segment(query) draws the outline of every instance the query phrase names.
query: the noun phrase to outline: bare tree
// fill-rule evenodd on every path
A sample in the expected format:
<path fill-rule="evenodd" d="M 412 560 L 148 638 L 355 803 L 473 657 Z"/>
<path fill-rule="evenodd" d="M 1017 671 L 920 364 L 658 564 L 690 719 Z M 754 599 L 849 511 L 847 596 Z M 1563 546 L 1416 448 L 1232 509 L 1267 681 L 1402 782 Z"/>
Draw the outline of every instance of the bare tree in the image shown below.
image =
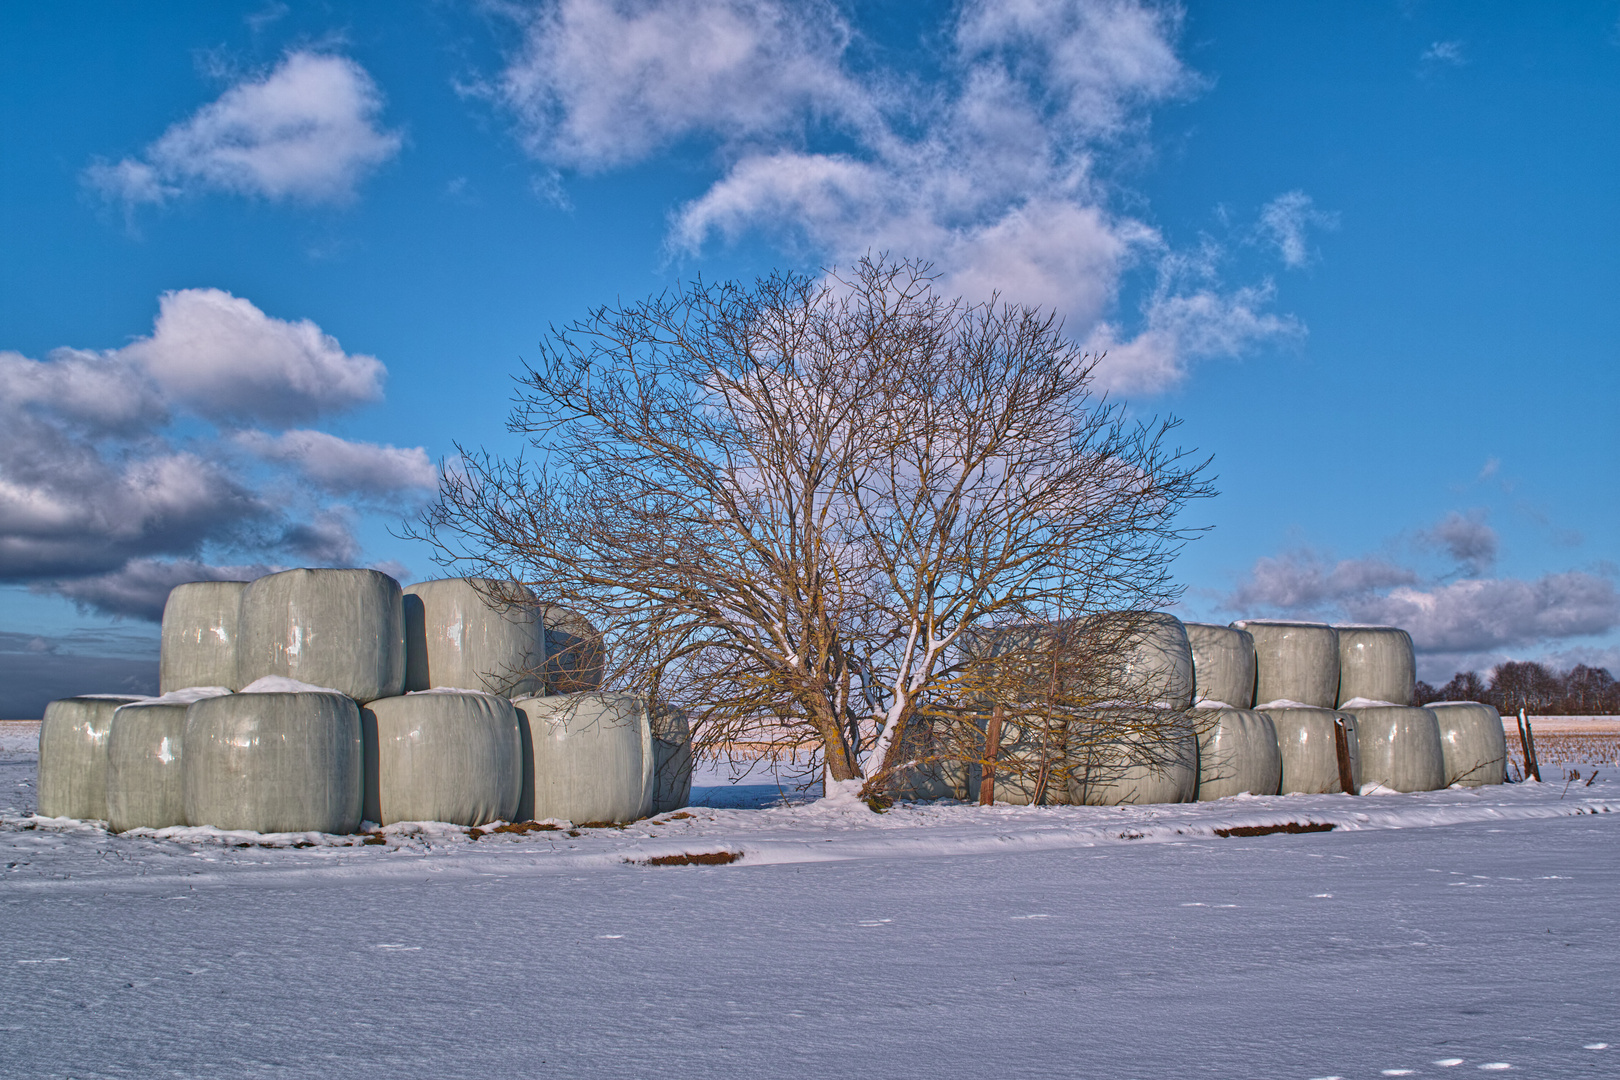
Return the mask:
<path fill-rule="evenodd" d="M 698 752 L 717 756 L 737 746 L 805 754 L 834 781 L 860 779 L 872 793 L 907 767 L 985 755 L 982 737 L 972 745 L 987 706 L 1029 679 L 972 642 L 1000 627 L 1089 627 L 1089 635 L 1050 635 L 1019 663 L 1047 666 L 1047 713 L 1124 699 L 1100 673 L 1101 649 L 1073 647 L 1131 630 L 1095 619 L 1100 612 L 1161 606 L 1175 596 L 1167 563 L 1187 535 L 1173 520 L 1188 499 L 1211 494 L 1202 463 L 1165 444 L 1175 421 L 1144 425 L 1090 390 L 1096 360 L 1066 339 L 1052 316 L 1027 307 L 946 300 L 935 293 L 926 266 L 878 258 L 820 280 L 780 273 L 749 286 L 704 284 L 628 306 L 601 309 L 550 336 L 523 375 L 509 425 L 530 447 L 515 458 L 468 450 L 442 477 L 440 498 L 412 534 L 434 543 L 440 562 L 470 576 L 509 580 L 582 614 L 600 630 L 607 663 L 604 685 L 645 694 L 688 715 Z"/>

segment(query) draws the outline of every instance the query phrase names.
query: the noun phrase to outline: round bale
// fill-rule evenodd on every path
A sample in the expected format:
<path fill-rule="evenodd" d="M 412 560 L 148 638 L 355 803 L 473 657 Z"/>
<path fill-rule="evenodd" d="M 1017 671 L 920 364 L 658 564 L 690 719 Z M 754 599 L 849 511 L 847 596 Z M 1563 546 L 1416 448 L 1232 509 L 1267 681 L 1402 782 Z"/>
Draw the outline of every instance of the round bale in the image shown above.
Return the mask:
<path fill-rule="evenodd" d="M 262 577 L 249 584 L 243 593 L 238 654 L 238 686 L 245 686 L 264 676 L 279 676 L 333 689 L 360 702 L 403 694 L 405 675 L 405 648 L 402 594 L 398 582 L 383 573 L 365 569 L 294 569 Z"/>
<path fill-rule="evenodd" d="M 1138 729 L 1139 719 L 1133 718 L 1131 729 L 1114 736 L 1101 732 L 1093 744 L 1075 752 L 1068 776 L 1068 800 L 1075 805 L 1133 805 L 1192 802 L 1196 799 L 1199 776 L 1197 731 L 1185 714 L 1167 713 L 1148 730 Z"/>
<path fill-rule="evenodd" d="M 1391 626 L 1336 626 L 1339 645 L 1340 679 L 1337 704 L 1341 706 L 1358 698 L 1406 706 L 1413 704 L 1416 679 L 1415 654 L 1412 640 L 1407 631 Z"/>
<path fill-rule="evenodd" d="M 605 650 L 600 632 L 583 616 L 574 610 L 556 605 L 546 605 L 541 611 L 544 633 L 544 655 L 545 661 L 544 688 L 535 693 L 550 695 L 590 692 L 600 688 L 604 674 Z"/>
<path fill-rule="evenodd" d="M 183 747 L 188 703 L 183 701 L 151 701 L 127 704 L 115 711 L 108 740 L 108 818 L 110 831 L 122 832 L 141 827 L 157 829 L 186 824 L 183 767 Z"/>
<path fill-rule="evenodd" d="M 1504 728 L 1499 712 L 1490 705 L 1473 702 L 1437 702 L 1424 706 L 1437 716 L 1447 786 L 1456 785 L 1471 787 L 1502 784 L 1505 779 L 1507 752 Z"/>
<path fill-rule="evenodd" d="M 241 600 L 248 583 L 237 581 L 197 581 L 175 586 L 168 594 L 162 617 L 160 665 L 160 694 L 192 687 L 217 686 L 239 690 L 237 652 Z"/>
<path fill-rule="evenodd" d="M 521 744 L 516 711 L 505 697 L 475 692 L 425 693 L 375 700 L 361 710 L 367 762 L 365 819 L 384 825 L 405 821 L 436 821 L 466 826 L 512 820 L 517 813 L 522 781 Z"/>
<path fill-rule="evenodd" d="M 360 824 L 364 793 L 362 728 L 356 702 L 336 693 L 248 693 L 199 700 L 188 709 L 184 742 L 184 792 L 187 824 L 265 833 L 284 832 L 353 833 Z"/>
<path fill-rule="evenodd" d="M 1348 710 L 1356 717 L 1362 761 L 1362 783 L 1376 783 L 1397 792 L 1435 791 L 1446 786 L 1446 771 L 1439 727 L 1435 713 L 1427 709 L 1397 706 L 1382 706 Z"/>
<path fill-rule="evenodd" d="M 1245 630 L 1252 636 L 1256 653 L 1255 702 L 1287 700 L 1314 707 L 1332 709 L 1338 704 L 1339 652 L 1337 631 L 1325 624 L 1264 620 L 1242 620 L 1230 624 L 1237 629 Z"/>
<path fill-rule="evenodd" d="M 582 823 L 635 821 L 651 814 L 653 805 L 655 760 L 649 712 L 643 699 L 627 694 L 591 692 L 516 699 L 513 703 L 530 732 L 533 783 L 532 814 L 535 819 L 556 818 Z"/>
<path fill-rule="evenodd" d="M 1237 709 L 1250 709 L 1255 702 L 1256 656 L 1254 640 L 1247 631 L 1231 627 L 1188 622 L 1186 629 L 1193 658 L 1195 683 L 1195 700 L 1222 704 Z"/>
<path fill-rule="evenodd" d="M 1153 611 L 1125 611 L 1099 614 L 1086 620 L 1082 648 L 1091 641 L 1112 654 L 1101 695 L 1134 706 L 1147 706 L 1177 711 L 1191 707 L 1195 685 L 1193 655 L 1184 623 L 1171 614 Z"/>
<path fill-rule="evenodd" d="M 517 697 L 542 693 L 545 661 L 544 626 L 532 607 L 506 606 L 497 598 L 512 586 L 460 577 L 416 583 L 403 589 L 407 661 L 406 691 L 422 691 L 434 688 L 460 688 Z M 526 595 L 532 603 L 533 596 L 519 586 L 519 597 Z"/>
<path fill-rule="evenodd" d="M 1198 801 L 1209 801 L 1238 794 L 1275 795 L 1281 790 L 1282 760 L 1274 724 L 1266 714 L 1244 709 L 1213 708 L 1197 710 L 1195 715 L 1199 729 L 1199 770 Z"/>
<path fill-rule="evenodd" d="M 689 803 L 692 784 L 693 756 L 689 722 L 683 710 L 665 707 L 654 710 L 651 716 L 652 745 L 654 764 L 654 792 L 652 813 L 664 813 L 682 808 Z"/>
<path fill-rule="evenodd" d="M 46 707 L 40 731 L 36 790 L 39 815 L 50 817 L 64 817 L 85 820 L 107 820 L 108 737 L 114 713 L 122 705 L 147 699 L 136 695 L 87 695 L 50 702 Z"/>
<path fill-rule="evenodd" d="M 1281 760 L 1280 794 L 1309 794 L 1340 793 L 1344 791 L 1340 773 L 1335 720 L 1342 720 L 1345 727 L 1351 765 L 1351 788 L 1358 791 L 1361 783 L 1362 768 L 1356 718 L 1349 713 L 1292 703 L 1265 703 L 1257 708 L 1273 722 Z"/>

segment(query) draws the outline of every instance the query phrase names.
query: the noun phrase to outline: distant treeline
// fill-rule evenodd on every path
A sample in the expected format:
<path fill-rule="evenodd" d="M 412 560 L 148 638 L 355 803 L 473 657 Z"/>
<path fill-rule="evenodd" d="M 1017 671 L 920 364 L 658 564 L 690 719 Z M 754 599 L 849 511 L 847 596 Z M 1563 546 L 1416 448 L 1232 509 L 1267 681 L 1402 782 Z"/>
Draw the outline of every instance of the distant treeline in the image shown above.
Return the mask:
<path fill-rule="evenodd" d="M 1620 685 L 1607 669 L 1578 665 L 1567 671 L 1556 671 L 1536 662 L 1507 662 L 1493 670 L 1488 685 L 1475 671 L 1460 672 L 1439 689 L 1421 681 L 1417 683 L 1417 703 L 1421 705 L 1434 701 L 1473 701 L 1493 705 L 1504 715 L 1515 714 L 1522 708 L 1530 715 L 1620 715 Z"/>

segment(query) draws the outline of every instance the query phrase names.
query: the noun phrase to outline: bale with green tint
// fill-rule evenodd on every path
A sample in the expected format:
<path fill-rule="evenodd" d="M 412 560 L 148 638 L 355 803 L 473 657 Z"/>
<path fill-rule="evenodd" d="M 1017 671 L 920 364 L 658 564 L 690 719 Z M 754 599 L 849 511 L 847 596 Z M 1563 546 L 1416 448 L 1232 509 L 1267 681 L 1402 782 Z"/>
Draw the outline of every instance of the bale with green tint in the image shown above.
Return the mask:
<path fill-rule="evenodd" d="M 238 678 L 237 650 L 241 602 L 248 583 L 237 581 L 199 581 L 176 585 L 169 593 L 163 610 L 160 661 L 160 694 L 186 688 L 219 686 L 234 690 L 244 685 Z"/>
<path fill-rule="evenodd" d="M 1344 721 L 1351 765 L 1351 787 L 1359 791 L 1363 767 L 1356 718 L 1351 713 L 1308 706 L 1293 702 L 1272 702 L 1258 706 L 1257 710 L 1271 719 L 1276 735 L 1281 761 L 1280 794 L 1318 794 L 1343 792 L 1339 763 L 1335 720 Z"/>
<path fill-rule="evenodd" d="M 367 762 L 365 819 L 384 825 L 405 821 L 436 821 L 468 826 L 515 819 L 521 794 L 521 742 L 516 711 L 505 697 L 475 692 L 445 693 L 424 692 L 373 701 L 361 710 Z"/>
<path fill-rule="evenodd" d="M 1282 760 L 1275 727 L 1270 717 L 1262 713 L 1244 709 L 1213 708 L 1196 710 L 1195 715 L 1199 732 L 1199 770 L 1198 801 L 1209 801 L 1239 794 L 1274 795 L 1279 794 L 1282 778 Z"/>
<path fill-rule="evenodd" d="M 655 760 L 649 711 L 644 701 L 632 695 L 594 692 L 516 699 L 513 704 L 528 727 L 532 759 L 532 794 L 524 800 L 534 819 L 556 818 L 577 822 L 628 822 L 649 816 L 654 803 Z"/>
<path fill-rule="evenodd" d="M 1501 717 L 1494 707 L 1476 702 L 1437 702 L 1424 706 L 1435 714 L 1440 734 L 1447 786 L 1456 785 L 1472 787 L 1500 784 L 1505 780 L 1507 752 L 1505 733 Z"/>
<path fill-rule="evenodd" d="M 48 703 L 40 729 L 36 790 L 39 815 L 94 820 L 107 820 L 108 738 L 114 713 L 121 705 L 146 699 L 136 695 L 85 695 Z"/>
<path fill-rule="evenodd" d="M 1339 644 L 1340 680 L 1337 705 L 1341 707 L 1358 698 L 1405 706 L 1413 704 L 1416 680 L 1415 652 L 1412 640 L 1407 631 L 1398 628 L 1377 626 L 1341 626 L 1336 628 Z"/>
<path fill-rule="evenodd" d="M 1255 702 L 1256 655 L 1253 637 L 1247 631 L 1231 627 L 1188 622 L 1185 627 L 1193 659 L 1195 686 L 1194 701 L 1216 702 L 1237 709 L 1249 709 Z"/>
<path fill-rule="evenodd" d="M 184 702 L 135 702 L 119 708 L 114 714 L 108 741 L 108 818 L 110 830 L 118 833 L 141 827 L 157 829 L 186 824 L 184 792 L 183 749 L 188 703 Z"/>
<path fill-rule="evenodd" d="M 1256 681 L 1254 701 L 1262 703 L 1283 700 L 1298 702 L 1311 707 L 1333 709 L 1339 702 L 1339 648 L 1337 631 L 1325 624 L 1264 620 L 1241 620 L 1231 624 L 1233 628 L 1247 631 L 1252 637 L 1256 652 Z"/>
<path fill-rule="evenodd" d="M 1362 783 L 1375 783 L 1398 793 L 1436 790 L 1447 786 L 1445 763 L 1437 717 L 1429 709 L 1394 706 L 1349 709 L 1356 717 L 1360 743 Z"/>
<path fill-rule="evenodd" d="M 360 702 L 403 694 L 405 678 L 405 646 L 402 595 L 398 581 L 377 571 L 361 569 L 295 569 L 262 577 L 249 584 L 242 597 L 237 686 L 246 686 L 264 676 L 279 676 L 337 691 Z"/>
<path fill-rule="evenodd" d="M 246 693 L 200 700 L 189 707 L 184 738 L 184 789 L 187 824 L 266 833 L 297 832 L 353 833 L 360 824 L 364 793 L 362 728 L 356 702 L 335 693 Z"/>
<path fill-rule="evenodd" d="M 1151 731 L 1125 732 L 1116 737 L 1104 737 L 1074 754 L 1068 777 L 1068 801 L 1076 805 L 1135 805 L 1190 802 L 1196 799 L 1199 774 L 1197 733 L 1190 719 L 1171 714 L 1156 722 Z"/>
<path fill-rule="evenodd" d="M 403 589 L 407 660 L 406 691 L 422 691 L 434 688 L 459 688 L 516 697 L 542 693 L 545 663 L 545 628 L 533 607 L 503 606 L 495 584 L 460 577 L 416 583 Z"/>
<path fill-rule="evenodd" d="M 683 710 L 662 707 L 651 713 L 652 742 L 654 765 L 654 792 L 652 813 L 664 813 L 682 808 L 689 803 L 692 784 L 693 760 L 690 726 Z"/>

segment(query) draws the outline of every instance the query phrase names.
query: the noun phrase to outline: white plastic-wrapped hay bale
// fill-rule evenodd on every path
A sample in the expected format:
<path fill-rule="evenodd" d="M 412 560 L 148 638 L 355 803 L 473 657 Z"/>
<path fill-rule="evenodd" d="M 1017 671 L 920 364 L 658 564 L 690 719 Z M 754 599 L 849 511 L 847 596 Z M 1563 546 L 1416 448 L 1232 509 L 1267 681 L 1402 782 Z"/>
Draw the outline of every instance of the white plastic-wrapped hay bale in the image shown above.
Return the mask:
<path fill-rule="evenodd" d="M 1146 611 L 1127 611 L 1099 614 L 1085 620 L 1082 635 L 1082 649 L 1090 642 L 1114 654 L 1100 696 L 1138 705 L 1175 710 L 1191 707 L 1195 684 L 1193 656 L 1185 625 L 1169 613 Z"/>
<path fill-rule="evenodd" d="M 490 599 L 492 585 L 461 577 L 416 583 L 403 589 L 406 648 L 406 691 L 422 691 L 434 688 L 460 688 L 517 697 L 541 693 L 545 655 L 544 626 L 532 607 L 505 607 Z"/>
<path fill-rule="evenodd" d="M 1345 709 L 1355 715 L 1360 739 L 1362 784 L 1378 784 L 1397 793 L 1436 790 L 1447 786 L 1444 757 L 1436 714 L 1427 709 L 1390 705 L 1357 707 L 1354 701 Z"/>
<path fill-rule="evenodd" d="M 1255 702 L 1290 700 L 1314 707 L 1332 709 L 1338 704 L 1339 652 L 1337 631 L 1325 624 L 1264 620 L 1241 620 L 1231 624 L 1233 628 L 1248 631 L 1254 643 L 1256 659 Z"/>
<path fill-rule="evenodd" d="M 1354 625 L 1337 627 L 1340 673 L 1337 705 L 1342 708 L 1348 702 L 1358 698 L 1383 701 L 1402 706 L 1411 706 L 1415 694 L 1416 672 L 1413 642 L 1407 631 L 1395 627 Z"/>
<path fill-rule="evenodd" d="M 649 711 L 642 699 L 626 694 L 591 692 L 516 699 L 513 704 L 528 727 L 532 758 L 532 815 L 535 819 L 556 818 L 580 822 L 632 822 L 650 815 L 653 806 L 655 761 Z"/>
<path fill-rule="evenodd" d="M 106 820 L 108 816 L 107 796 L 108 738 L 114 713 L 121 705 L 146 699 L 136 695 L 85 695 L 48 703 L 40 729 L 37 786 L 38 813 L 47 817 L 64 817 L 85 820 Z"/>
<path fill-rule="evenodd" d="M 1104 736 L 1095 745 L 1075 751 L 1068 775 L 1068 799 L 1075 805 L 1135 805 L 1190 802 L 1196 799 L 1199 776 L 1197 733 L 1190 719 L 1183 714 L 1167 712 L 1152 731 L 1135 731 L 1112 738 Z"/>
<path fill-rule="evenodd" d="M 693 760 L 690 726 L 685 711 L 673 708 L 658 708 L 651 713 L 651 727 L 654 770 L 654 789 L 652 813 L 664 813 L 682 808 L 689 803 L 692 784 Z"/>
<path fill-rule="evenodd" d="M 537 692 L 552 695 L 589 692 L 600 688 L 603 679 L 605 651 L 599 630 L 583 616 L 574 610 L 556 605 L 542 607 L 541 616 L 544 628 L 544 650 L 545 662 L 544 689 Z"/>
<path fill-rule="evenodd" d="M 160 666 L 160 694 L 191 687 L 214 687 L 239 688 L 237 654 L 241 600 L 248 583 L 237 581 L 197 581 L 175 586 L 167 596 L 162 618 Z"/>
<path fill-rule="evenodd" d="M 518 715 L 506 697 L 476 692 L 429 692 L 375 700 L 360 711 L 366 749 L 366 819 L 384 825 L 405 821 L 436 821 L 468 826 L 515 819 L 523 783 Z"/>
<path fill-rule="evenodd" d="M 1340 772 L 1335 720 L 1344 722 L 1351 767 L 1351 788 L 1359 791 L 1363 769 L 1356 718 L 1348 712 L 1319 708 L 1292 701 L 1273 701 L 1258 705 L 1255 709 L 1271 719 L 1277 740 L 1281 763 L 1280 794 L 1307 794 L 1342 793 L 1344 789 Z"/>
<path fill-rule="evenodd" d="M 1424 707 L 1435 714 L 1440 734 L 1446 784 L 1473 787 L 1501 784 L 1505 781 L 1507 750 L 1504 727 L 1499 712 L 1493 707 L 1482 703 L 1457 701 L 1430 703 Z"/>
<path fill-rule="evenodd" d="M 238 686 L 244 686 L 264 676 L 278 676 L 333 689 L 360 702 L 402 694 L 405 680 L 405 648 L 402 594 L 398 582 L 383 573 L 365 569 L 293 569 L 256 579 L 243 592 L 238 651 Z"/>
<path fill-rule="evenodd" d="M 226 687 L 189 687 L 154 698 L 124 705 L 115 710 L 108 734 L 107 804 L 109 828 L 116 833 L 144 827 L 156 829 L 185 824 L 183 744 L 188 706 L 195 701 L 230 693 Z"/>
<path fill-rule="evenodd" d="M 1199 732 L 1199 768 L 1198 801 L 1210 801 L 1238 794 L 1275 795 L 1279 793 L 1282 777 L 1282 759 L 1274 724 L 1268 715 L 1248 709 L 1210 708 L 1197 710 L 1194 715 Z"/>
<path fill-rule="evenodd" d="M 1256 659 L 1254 640 L 1247 631 L 1228 626 L 1196 623 L 1186 623 L 1185 627 L 1193 659 L 1195 685 L 1194 700 L 1221 704 L 1236 709 L 1250 709 L 1255 701 Z"/>
<path fill-rule="evenodd" d="M 243 693 L 197 701 L 188 709 L 184 741 L 184 792 L 187 824 L 263 832 L 300 832 L 353 833 L 360 825 L 364 791 L 362 731 L 357 703 L 342 694 L 322 692 Z"/>

